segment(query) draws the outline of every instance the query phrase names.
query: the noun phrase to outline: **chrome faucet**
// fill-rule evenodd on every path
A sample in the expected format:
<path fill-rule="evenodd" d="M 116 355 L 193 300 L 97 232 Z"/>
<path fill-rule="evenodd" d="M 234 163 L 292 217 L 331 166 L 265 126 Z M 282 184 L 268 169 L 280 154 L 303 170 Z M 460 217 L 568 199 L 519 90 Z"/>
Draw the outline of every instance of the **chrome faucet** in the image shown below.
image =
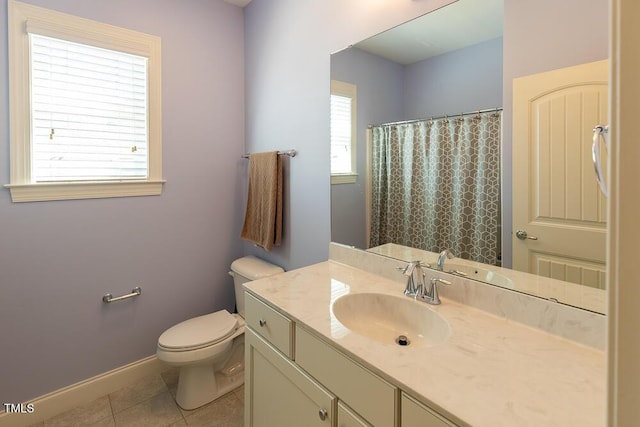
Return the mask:
<path fill-rule="evenodd" d="M 442 304 L 438 294 L 437 284 L 440 283 L 446 285 L 451 285 L 451 282 L 447 280 L 435 277 L 432 277 L 429 282 L 429 287 L 426 286 L 426 282 L 423 282 L 421 286 L 417 291 L 415 298 L 420 299 L 429 304 L 436 305 Z"/>
<path fill-rule="evenodd" d="M 422 263 L 421 261 L 413 261 L 408 263 L 405 267 L 397 267 L 398 270 L 401 270 L 403 275 L 407 277 L 407 281 L 404 294 L 417 300 L 419 299 L 429 304 L 438 305 L 441 303 L 438 293 L 437 284 L 452 285 L 449 281 L 441 278 L 433 277 L 429 280 L 429 284 L 427 287 L 426 274 L 422 267 L 430 268 L 429 264 Z M 451 258 L 454 256 L 447 250 L 442 252 L 438 261 L 440 264 L 440 257 L 443 265 L 445 256 Z M 417 280 L 413 277 L 418 274 Z"/>
<path fill-rule="evenodd" d="M 450 259 L 454 258 L 454 257 L 453 253 L 448 249 L 444 249 L 439 255 L 437 261 L 437 269 L 440 271 L 444 271 L 444 266 L 446 258 Z"/>
<path fill-rule="evenodd" d="M 419 288 L 424 287 L 423 283 L 425 274 L 422 269 L 423 266 L 429 266 L 424 264 L 419 261 L 412 261 L 404 267 L 398 267 L 398 270 L 402 270 L 402 274 L 407 277 L 407 283 L 404 292 L 405 295 L 410 296 L 416 296 Z M 414 279 L 414 274 L 416 270 L 419 275 L 418 280 L 418 285 Z"/>

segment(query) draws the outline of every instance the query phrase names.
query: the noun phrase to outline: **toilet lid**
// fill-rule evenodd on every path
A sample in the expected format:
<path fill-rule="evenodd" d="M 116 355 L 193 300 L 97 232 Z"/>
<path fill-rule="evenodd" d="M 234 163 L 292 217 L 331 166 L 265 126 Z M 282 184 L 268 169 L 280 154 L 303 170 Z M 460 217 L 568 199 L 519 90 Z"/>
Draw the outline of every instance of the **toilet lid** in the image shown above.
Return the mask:
<path fill-rule="evenodd" d="M 226 310 L 222 310 L 217 312 L 201 316 L 184 321 L 166 330 L 160 337 L 158 342 L 160 346 L 168 349 L 181 350 L 208 346 L 224 339 L 233 334 L 237 328 L 238 320 Z"/>

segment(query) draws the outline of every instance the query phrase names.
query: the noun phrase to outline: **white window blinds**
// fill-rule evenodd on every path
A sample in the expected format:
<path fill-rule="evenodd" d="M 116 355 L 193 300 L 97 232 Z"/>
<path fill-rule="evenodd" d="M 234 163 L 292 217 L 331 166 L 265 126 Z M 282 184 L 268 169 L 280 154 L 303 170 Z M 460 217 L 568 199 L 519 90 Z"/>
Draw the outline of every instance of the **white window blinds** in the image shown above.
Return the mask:
<path fill-rule="evenodd" d="M 36 182 L 59 181 L 89 181 L 131 179 L 146 179 L 148 175 L 148 58 L 34 34 L 30 34 L 31 59 L 32 179 Z"/>
<path fill-rule="evenodd" d="M 352 173 L 352 99 L 348 97 L 332 94 L 330 107 L 331 111 L 330 117 L 331 131 L 331 174 L 341 174 Z"/>

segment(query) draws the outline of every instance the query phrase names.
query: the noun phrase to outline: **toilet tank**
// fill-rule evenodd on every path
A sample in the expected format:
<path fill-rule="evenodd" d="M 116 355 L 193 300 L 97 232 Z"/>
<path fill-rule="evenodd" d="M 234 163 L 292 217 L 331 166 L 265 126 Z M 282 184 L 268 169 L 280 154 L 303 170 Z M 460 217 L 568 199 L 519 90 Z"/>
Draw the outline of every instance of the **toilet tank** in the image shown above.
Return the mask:
<path fill-rule="evenodd" d="M 267 262 L 254 256 L 247 256 L 233 261 L 229 274 L 233 277 L 234 283 L 237 309 L 239 314 L 244 318 L 245 314 L 244 309 L 244 291 L 242 284 L 246 282 L 260 279 L 284 272 L 283 268 Z"/>

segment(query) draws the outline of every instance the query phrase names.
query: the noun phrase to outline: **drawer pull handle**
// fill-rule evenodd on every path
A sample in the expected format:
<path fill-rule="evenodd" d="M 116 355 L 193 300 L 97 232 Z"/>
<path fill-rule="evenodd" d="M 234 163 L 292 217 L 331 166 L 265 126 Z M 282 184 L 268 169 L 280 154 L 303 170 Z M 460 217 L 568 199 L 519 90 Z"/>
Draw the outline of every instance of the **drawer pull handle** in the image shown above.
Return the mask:
<path fill-rule="evenodd" d="M 327 418 L 328 414 L 327 410 L 323 409 L 320 409 L 319 412 L 319 416 L 320 420 L 325 421 Z"/>
<path fill-rule="evenodd" d="M 260 327 L 264 327 L 267 323 L 267 321 L 263 319 L 260 319 L 259 322 Z"/>

